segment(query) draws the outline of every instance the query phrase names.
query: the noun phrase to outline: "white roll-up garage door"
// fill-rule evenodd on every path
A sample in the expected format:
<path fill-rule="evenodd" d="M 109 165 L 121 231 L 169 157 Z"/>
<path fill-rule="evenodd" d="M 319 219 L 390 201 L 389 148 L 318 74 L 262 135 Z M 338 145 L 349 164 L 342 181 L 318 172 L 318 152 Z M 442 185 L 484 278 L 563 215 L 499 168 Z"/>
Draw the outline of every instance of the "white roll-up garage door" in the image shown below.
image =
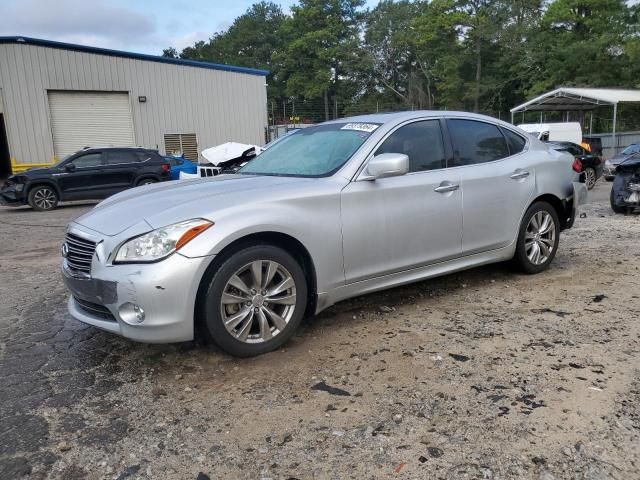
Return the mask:
<path fill-rule="evenodd" d="M 128 93 L 51 91 L 48 94 L 53 136 L 54 152 L 58 160 L 86 146 L 134 146 L 134 137 L 130 103 Z"/>

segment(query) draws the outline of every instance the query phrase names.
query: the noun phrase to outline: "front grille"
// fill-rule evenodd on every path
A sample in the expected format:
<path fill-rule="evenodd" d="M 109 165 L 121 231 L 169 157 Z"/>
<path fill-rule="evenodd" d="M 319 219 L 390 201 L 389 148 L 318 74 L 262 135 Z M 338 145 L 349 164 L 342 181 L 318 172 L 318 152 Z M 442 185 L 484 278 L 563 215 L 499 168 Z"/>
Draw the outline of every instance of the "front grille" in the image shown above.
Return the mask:
<path fill-rule="evenodd" d="M 69 233 L 66 236 L 66 240 L 67 254 L 66 259 L 68 267 L 73 271 L 90 274 L 92 260 L 96 247 L 96 243 L 73 234 Z"/>
<path fill-rule="evenodd" d="M 74 299 L 79 308 L 85 312 L 93 316 L 109 321 L 116 322 L 116 320 L 112 313 L 105 306 L 86 301 L 78 298 L 74 296 Z"/>

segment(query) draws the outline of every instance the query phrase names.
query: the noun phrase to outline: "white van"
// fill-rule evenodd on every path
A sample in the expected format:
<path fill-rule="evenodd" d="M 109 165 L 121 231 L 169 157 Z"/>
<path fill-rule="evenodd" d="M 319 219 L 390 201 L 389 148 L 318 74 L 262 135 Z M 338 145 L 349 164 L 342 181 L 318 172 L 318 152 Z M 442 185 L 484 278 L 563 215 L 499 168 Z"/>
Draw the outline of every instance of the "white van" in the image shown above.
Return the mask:
<path fill-rule="evenodd" d="M 565 123 L 523 124 L 518 125 L 518 127 L 539 139 L 543 141 L 562 141 L 571 142 L 579 145 L 582 141 L 582 133 L 581 124 L 578 122 L 563 122 Z"/>

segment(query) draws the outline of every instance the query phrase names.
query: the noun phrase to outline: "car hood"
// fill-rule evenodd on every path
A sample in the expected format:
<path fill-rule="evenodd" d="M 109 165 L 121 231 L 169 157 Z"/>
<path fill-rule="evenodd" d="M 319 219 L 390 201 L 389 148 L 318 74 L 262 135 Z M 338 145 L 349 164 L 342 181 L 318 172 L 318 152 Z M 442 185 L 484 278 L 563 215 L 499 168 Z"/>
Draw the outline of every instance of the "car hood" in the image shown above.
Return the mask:
<path fill-rule="evenodd" d="M 34 167 L 26 170 L 21 173 L 20 175 L 28 177 L 38 177 L 44 174 L 50 174 L 55 172 L 56 170 L 49 167 Z"/>
<path fill-rule="evenodd" d="M 212 220 L 211 215 L 219 209 L 244 203 L 263 201 L 275 192 L 282 192 L 283 188 L 302 185 L 314 179 L 289 177 L 241 175 L 221 175 L 217 177 L 159 183 L 130 189 L 110 197 L 97 205 L 94 209 L 77 219 L 75 223 L 105 235 L 114 236 L 135 225 L 145 221 L 152 229 L 193 218 L 207 218 Z"/>
<path fill-rule="evenodd" d="M 618 164 L 623 161 L 627 159 L 630 156 L 628 155 L 619 153 L 609 158 L 609 162 L 614 164 Z"/>

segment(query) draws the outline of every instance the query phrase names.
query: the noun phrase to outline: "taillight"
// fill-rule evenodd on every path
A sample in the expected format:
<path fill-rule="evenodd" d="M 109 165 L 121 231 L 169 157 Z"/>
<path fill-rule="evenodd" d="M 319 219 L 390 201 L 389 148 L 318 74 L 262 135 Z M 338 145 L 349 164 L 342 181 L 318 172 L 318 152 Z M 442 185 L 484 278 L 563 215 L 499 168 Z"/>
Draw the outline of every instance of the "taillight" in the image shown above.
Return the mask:
<path fill-rule="evenodd" d="M 575 172 L 580 173 L 582 172 L 583 166 L 581 161 L 579 160 L 581 159 L 576 158 L 573 163 L 572 166 L 572 168 Z"/>
<path fill-rule="evenodd" d="M 170 164 L 166 163 L 162 163 L 164 164 L 161 164 L 162 172 L 165 173 L 169 172 L 170 170 Z"/>

